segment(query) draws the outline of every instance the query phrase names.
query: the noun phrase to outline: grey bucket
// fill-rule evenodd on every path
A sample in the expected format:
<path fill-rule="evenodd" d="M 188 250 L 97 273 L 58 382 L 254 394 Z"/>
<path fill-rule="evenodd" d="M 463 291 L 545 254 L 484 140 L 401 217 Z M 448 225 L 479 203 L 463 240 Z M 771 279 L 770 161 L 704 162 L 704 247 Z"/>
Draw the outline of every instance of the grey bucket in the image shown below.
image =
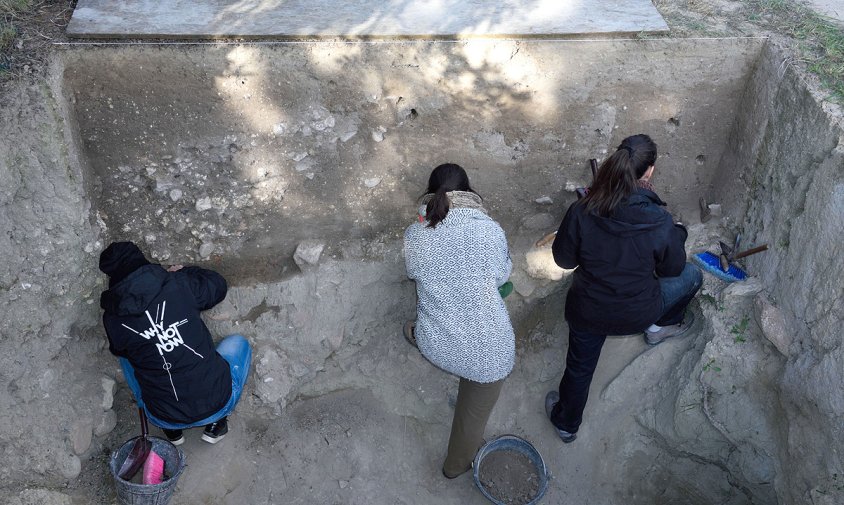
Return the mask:
<path fill-rule="evenodd" d="M 109 466 L 116 487 L 118 503 L 122 505 L 167 505 L 175 492 L 177 482 L 185 467 L 185 457 L 183 451 L 164 439 L 151 436 L 152 448 L 165 462 L 164 474 L 170 478 L 161 483 L 154 485 L 137 484 L 121 479 L 118 475 L 119 469 L 128 456 L 137 437 L 129 440 L 112 454 Z"/>
<path fill-rule="evenodd" d="M 502 435 L 484 445 L 477 453 L 473 463 L 473 476 L 475 484 L 484 496 L 496 505 L 506 505 L 490 494 L 480 480 L 479 471 L 483 459 L 490 454 L 497 451 L 514 451 L 523 454 L 531 461 L 539 476 L 539 488 L 536 495 L 527 505 L 534 505 L 538 503 L 546 492 L 548 484 L 548 475 L 547 468 L 538 450 L 526 440 L 515 435 Z"/>

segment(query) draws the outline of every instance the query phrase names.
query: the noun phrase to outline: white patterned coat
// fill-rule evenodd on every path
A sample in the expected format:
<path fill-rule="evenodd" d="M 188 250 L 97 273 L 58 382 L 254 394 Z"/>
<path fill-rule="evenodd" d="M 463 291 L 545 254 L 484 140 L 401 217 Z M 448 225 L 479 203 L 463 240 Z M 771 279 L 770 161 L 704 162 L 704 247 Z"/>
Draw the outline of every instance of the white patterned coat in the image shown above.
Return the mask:
<path fill-rule="evenodd" d="M 426 227 L 427 223 L 414 223 L 405 232 L 404 245 L 407 275 L 416 281 L 418 300 L 417 310 L 416 337 L 419 350 L 431 362 L 446 371 L 475 382 L 488 383 L 505 378 L 513 368 L 515 355 L 515 335 L 504 303 L 497 288 L 508 280 L 512 266 L 504 233 L 500 226 L 480 209 L 451 208 L 446 217 L 434 228 Z"/>

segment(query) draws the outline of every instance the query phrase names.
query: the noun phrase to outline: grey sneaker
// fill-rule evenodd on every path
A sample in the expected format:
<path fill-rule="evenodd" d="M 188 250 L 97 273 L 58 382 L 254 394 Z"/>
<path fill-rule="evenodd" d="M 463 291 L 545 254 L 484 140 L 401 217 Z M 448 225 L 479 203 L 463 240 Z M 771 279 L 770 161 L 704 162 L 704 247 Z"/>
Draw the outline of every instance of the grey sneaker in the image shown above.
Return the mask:
<path fill-rule="evenodd" d="M 558 391 L 551 391 L 546 394 L 545 401 L 545 408 L 546 414 L 550 421 L 552 412 L 555 406 L 559 401 L 560 397 Z M 574 441 L 577 435 L 558 428 L 554 424 L 554 427 L 558 433 L 558 434 L 564 443 L 570 443 Z"/>
<path fill-rule="evenodd" d="M 654 346 L 669 338 L 679 336 L 687 332 L 692 326 L 695 320 L 695 313 L 691 310 L 687 310 L 684 316 L 684 320 L 679 324 L 662 327 L 658 332 L 651 332 L 645 331 L 644 336 L 645 340 L 648 345 Z"/>

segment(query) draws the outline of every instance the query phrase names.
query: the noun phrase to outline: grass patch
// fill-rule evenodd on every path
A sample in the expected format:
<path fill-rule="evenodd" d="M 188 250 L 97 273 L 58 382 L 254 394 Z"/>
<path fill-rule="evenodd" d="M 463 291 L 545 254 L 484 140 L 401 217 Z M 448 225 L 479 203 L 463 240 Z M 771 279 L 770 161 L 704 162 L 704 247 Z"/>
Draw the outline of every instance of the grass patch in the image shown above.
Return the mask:
<path fill-rule="evenodd" d="M 708 371 L 721 372 L 722 370 L 718 365 L 717 367 L 716 362 L 715 358 L 710 358 L 710 360 L 702 367 L 703 371 Z"/>
<path fill-rule="evenodd" d="M 833 101 L 844 104 L 844 29 L 805 5 L 792 0 L 745 0 L 749 18 L 758 19 L 782 33 L 800 41 L 804 56 L 803 60 L 810 72 L 816 74 L 831 93 Z"/>
<path fill-rule="evenodd" d="M 17 34 L 17 30 L 13 25 L 5 23 L 0 21 L 0 51 L 5 49 L 10 46 L 11 46 L 12 42 Z"/>
<path fill-rule="evenodd" d="M 0 57 L 5 56 L 5 52 L 12 44 L 18 32 L 14 24 L 21 14 L 31 8 L 31 0 L 0 0 Z"/>
<path fill-rule="evenodd" d="M 734 343 L 743 343 L 747 341 L 747 337 L 746 333 L 748 328 L 749 322 L 749 317 L 744 316 L 741 321 L 733 326 L 730 331 L 734 336 Z"/>

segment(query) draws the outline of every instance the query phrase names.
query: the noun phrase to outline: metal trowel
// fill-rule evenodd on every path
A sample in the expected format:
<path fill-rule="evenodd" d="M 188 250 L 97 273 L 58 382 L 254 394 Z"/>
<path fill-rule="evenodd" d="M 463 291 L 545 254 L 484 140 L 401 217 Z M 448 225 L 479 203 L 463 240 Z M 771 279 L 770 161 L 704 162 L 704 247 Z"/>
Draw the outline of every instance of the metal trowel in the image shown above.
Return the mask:
<path fill-rule="evenodd" d="M 119 470 L 118 475 L 123 480 L 131 480 L 137 472 L 141 469 L 151 450 L 152 443 L 148 436 L 148 429 L 147 418 L 143 409 L 139 407 L 139 414 L 141 422 L 141 436 L 136 438 L 131 450 L 129 454 Z"/>

